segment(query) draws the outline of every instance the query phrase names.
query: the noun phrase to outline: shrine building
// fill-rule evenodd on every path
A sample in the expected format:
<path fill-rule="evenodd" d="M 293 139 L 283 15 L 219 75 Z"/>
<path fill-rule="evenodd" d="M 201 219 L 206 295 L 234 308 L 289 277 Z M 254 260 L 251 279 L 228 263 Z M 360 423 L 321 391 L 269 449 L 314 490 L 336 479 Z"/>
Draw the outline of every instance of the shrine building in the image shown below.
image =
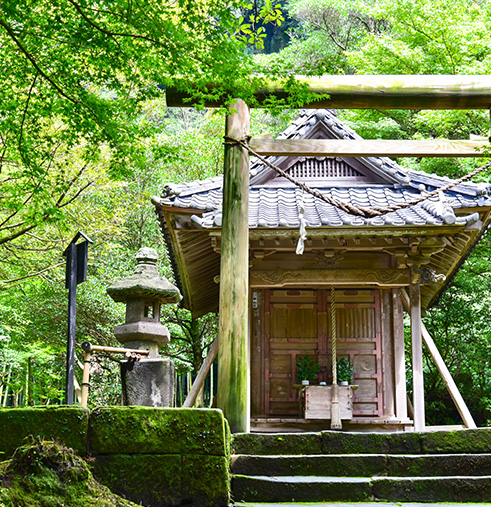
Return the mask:
<path fill-rule="evenodd" d="M 405 310 L 417 325 L 413 340 L 427 332 L 420 318 L 426 309 L 436 303 L 489 225 L 491 205 L 490 185 L 464 182 L 424 199 L 425 195 L 453 183 L 447 178 L 407 169 L 387 157 L 335 157 L 267 156 L 267 160 L 299 182 L 337 202 L 356 207 L 383 210 L 375 216 L 356 215 L 311 194 L 253 156 L 250 163 L 249 206 L 249 339 L 248 380 L 250 384 L 250 424 L 253 429 L 329 427 L 334 334 L 337 359 L 347 358 L 354 368 L 353 386 L 339 389 L 343 429 L 364 430 L 421 430 L 424 426 L 424 402 L 420 385 L 414 392 L 414 405 L 419 407 L 419 422 L 413 417 L 412 402 L 408 403 L 403 314 Z M 152 198 L 169 253 L 177 285 L 183 294 L 183 305 L 196 317 L 219 310 L 223 176 L 198 181 L 166 185 L 161 196 Z M 330 110 L 303 110 L 278 139 L 362 139 Z M 299 358 L 306 355 L 320 366 L 315 386 L 298 386 L 297 371 Z M 413 358 L 413 377 L 422 379 L 422 364 Z"/>

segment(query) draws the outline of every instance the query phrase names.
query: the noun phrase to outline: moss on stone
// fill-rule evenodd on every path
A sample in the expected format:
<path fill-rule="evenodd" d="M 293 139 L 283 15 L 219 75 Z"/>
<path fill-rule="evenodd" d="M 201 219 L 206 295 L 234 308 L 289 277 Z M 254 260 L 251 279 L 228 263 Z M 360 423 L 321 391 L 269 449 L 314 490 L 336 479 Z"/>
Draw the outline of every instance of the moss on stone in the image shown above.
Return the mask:
<path fill-rule="evenodd" d="M 183 486 L 182 491 L 183 503 L 189 503 L 196 507 L 221 506 L 225 506 L 229 505 L 229 460 L 224 457 L 212 456 L 184 455 L 182 461 L 182 474 Z"/>
<path fill-rule="evenodd" d="M 384 448 L 385 452 L 393 454 L 416 454 L 420 453 L 422 444 L 421 441 L 422 436 L 421 433 L 413 432 L 408 433 L 404 432 L 397 432 L 395 433 L 389 433 L 383 434 Z"/>
<path fill-rule="evenodd" d="M 148 455 L 139 454 L 135 455 L 98 455 L 92 465 L 93 472 L 96 479 L 114 492 L 140 504 L 150 507 L 157 507 L 165 505 L 180 505 L 182 494 L 182 459 L 180 455 Z"/>
<path fill-rule="evenodd" d="M 491 455 L 487 453 L 482 454 L 478 454 L 448 454 L 443 457 L 439 454 L 425 455 L 392 455 L 388 457 L 387 475 L 390 477 L 419 476 L 491 476 Z"/>
<path fill-rule="evenodd" d="M 301 481 L 273 480 L 271 478 L 253 477 L 238 475 L 232 477 L 232 488 L 235 502 L 284 502 L 288 501 L 301 502 L 319 502 L 361 502 L 371 500 L 371 485 L 369 480 L 363 481 L 347 482 L 316 481 L 312 479 Z"/>
<path fill-rule="evenodd" d="M 488 477 L 469 477 L 465 478 L 459 477 L 436 477 L 434 478 L 419 478 L 411 479 L 389 478 L 373 479 L 372 484 L 373 497 L 378 501 L 384 500 L 395 502 L 484 502 L 489 501 L 489 492 L 491 485 L 491 479 Z"/>
<path fill-rule="evenodd" d="M 322 431 L 322 448 L 324 454 L 342 454 L 373 453 L 377 454 L 384 453 L 398 454 L 411 453 L 419 453 L 421 450 L 421 434 L 417 433 L 365 433 L 326 431 Z"/>
<path fill-rule="evenodd" d="M 235 434 L 232 438 L 232 449 L 235 454 L 268 455 L 310 454 L 322 454 L 322 439 L 320 433 L 294 433 L 272 434 L 247 434 Z"/>
<path fill-rule="evenodd" d="M 115 495 L 107 488 L 99 484 L 93 477 L 85 461 L 75 455 L 73 451 L 63 445 L 52 442 L 44 442 L 39 439 L 17 449 L 12 459 L 0 464 L 0 505 L 7 507 L 21 506 L 38 507 L 132 507 L 137 505 Z"/>
<path fill-rule="evenodd" d="M 322 431 L 322 454 L 346 454 L 369 453 L 381 453 L 385 452 L 384 438 L 382 434 L 372 433 L 351 433 L 332 431 Z"/>
<path fill-rule="evenodd" d="M 75 450 L 82 455 L 86 453 L 88 422 L 88 410 L 78 407 L 54 406 L 52 407 L 37 407 L 6 409 L 0 409 L 0 445 L 0 449 L 4 454 L 0 454 L 0 459 L 7 459 L 12 456 L 15 449 L 23 444 L 25 438 L 30 435 L 34 437 L 40 436 L 42 440 L 56 440 Z"/>
<path fill-rule="evenodd" d="M 226 456 L 226 428 L 222 412 L 215 409 L 184 409 L 137 407 L 101 407 L 92 412 L 90 418 L 90 448 L 94 453 L 103 454 L 192 454 Z"/>
<path fill-rule="evenodd" d="M 106 407 L 97 409 L 90 414 L 84 409 L 69 407 L 28 408 L 0 410 L 0 430 L 4 437 L 1 441 L 0 448 L 8 458 L 27 435 L 40 435 L 40 441 L 58 439 L 84 453 L 87 449 L 87 442 L 96 455 L 93 464 L 94 471 L 103 484 L 135 501 L 151 507 L 180 504 L 187 501 L 194 505 L 213 506 L 224 506 L 228 504 L 229 487 L 230 429 L 220 410 L 182 409 L 139 407 Z M 46 467 L 28 483 L 8 478 L 14 486 L 13 493 L 0 492 L 5 505 L 27 505 L 35 507 L 71 505 L 59 503 L 58 496 L 66 495 L 69 500 L 72 494 L 57 476 L 57 472 Z M 20 493 L 23 486 L 43 493 L 26 502 L 15 500 Z M 113 506 L 113 503 L 86 503 L 73 503 L 74 506 L 89 505 Z M 94 480 L 91 475 L 87 480 L 90 486 Z"/>
<path fill-rule="evenodd" d="M 425 453 L 474 453 L 480 452 L 491 453 L 491 428 L 479 428 L 481 429 L 465 430 L 428 432 L 422 435 L 422 451 Z"/>
<path fill-rule="evenodd" d="M 232 465 L 232 473 L 253 476 L 320 476 L 343 477 L 370 477 L 378 475 L 384 475 L 386 471 L 387 456 L 378 454 L 361 456 L 354 454 L 342 457 L 329 455 L 310 457 L 312 456 L 253 456 L 243 455 L 237 456 Z"/>
<path fill-rule="evenodd" d="M 230 426 L 227 420 L 227 419 L 224 418 L 224 428 L 225 450 L 225 454 L 226 458 L 230 461 L 232 452 L 232 436 Z"/>

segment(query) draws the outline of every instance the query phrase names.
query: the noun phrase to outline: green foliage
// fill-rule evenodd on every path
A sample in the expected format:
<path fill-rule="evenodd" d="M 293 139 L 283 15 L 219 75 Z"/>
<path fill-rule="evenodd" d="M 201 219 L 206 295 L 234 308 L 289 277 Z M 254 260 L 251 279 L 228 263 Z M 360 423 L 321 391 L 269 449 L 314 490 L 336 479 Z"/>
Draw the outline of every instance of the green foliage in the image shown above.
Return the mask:
<path fill-rule="evenodd" d="M 387 30 L 380 33 L 368 33 L 359 48 L 349 55 L 350 63 L 365 74 L 487 74 L 491 63 L 489 55 L 491 18 L 489 14 L 489 2 L 455 2 L 451 0 L 437 0 L 430 3 L 423 0 L 410 1 L 404 0 L 381 0 L 372 3 L 360 4 L 360 10 L 366 15 L 386 23 Z"/>
<path fill-rule="evenodd" d="M 368 3 L 358 2 L 358 8 L 362 14 L 378 23 L 383 29 L 376 31 L 367 30 L 356 48 L 352 48 L 347 54 L 348 61 L 358 74 L 485 74 L 491 71 L 490 33 L 491 23 L 489 2 L 455 2 L 448 0 L 439 0 L 429 3 L 422 0 L 411 2 L 404 0 L 380 0 Z M 414 111 L 352 112 L 348 115 L 354 126 L 362 126 L 360 134 L 372 138 L 405 138 L 424 139 L 433 138 L 466 139 L 471 135 L 486 136 L 489 129 L 489 119 L 484 111 Z M 482 164 L 482 160 L 473 159 L 420 159 L 413 161 L 402 159 L 399 163 L 428 172 L 457 178 Z"/>
<path fill-rule="evenodd" d="M 484 241 L 459 273 L 450 288 L 446 291 L 438 305 L 428 311 L 425 321 L 471 412 L 479 425 L 487 425 L 491 419 L 489 400 L 491 396 L 489 381 L 491 366 L 489 360 L 491 349 L 491 322 L 489 311 L 491 300 L 489 265 L 490 257 L 489 240 L 487 236 Z M 449 412 L 448 408 L 453 406 L 445 387 L 430 357 L 425 354 L 425 384 L 428 394 L 428 417 L 434 421 L 439 421 L 447 414 L 447 422 L 459 422 L 459 417 L 455 409 Z"/>
<path fill-rule="evenodd" d="M 377 33 L 384 27 L 385 22 L 376 20 L 364 14 L 360 9 L 360 2 L 355 0 L 344 1 L 336 0 L 290 0 L 287 4 L 289 14 L 299 23 L 290 32 L 291 41 L 289 46 L 283 49 L 277 54 L 259 58 L 258 62 L 270 71 L 278 68 L 299 74 L 312 74 L 316 75 L 352 72 L 347 56 L 349 51 L 356 48 L 367 31 Z"/>
<path fill-rule="evenodd" d="M 259 10 L 255 9 L 252 13 L 248 15 L 246 22 L 244 16 L 239 17 L 239 24 L 235 36 L 238 40 L 248 44 L 252 44 L 258 49 L 264 49 L 264 43 L 267 36 L 265 25 L 269 23 L 280 26 L 285 19 L 281 9 L 282 5 L 279 3 L 273 5 L 272 0 L 264 0 L 264 4 L 259 7 Z M 252 11 L 254 4 L 246 4 L 245 7 L 248 11 Z M 263 26 L 255 26 L 259 23 Z"/>
<path fill-rule="evenodd" d="M 169 357 L 175 360 L 179 372 L 182 373 L 187 371 L 198 372 L 208 352 L 210 346 L 218 333 L 218 316 L 214 314 L 208 314 L 198 319 L 194 319 L 189 311 L 173 307 L 165 308 L 166 313 L 164 320 L 169 326 L 171 333 L 172 339 L 168 345 L 164 347 L 164 354 Z"/>
<path fill-rule="evenodd" d="M 320 371 L 320 365 L 314 362 L 312 358 L 305 354 L 301 356 L 297 359 L 297 363 L 296 378 L 297 383 L 301 383 L 302 380 L 307 380 L 311 382 L 315 381 L 317 379 L 317 375 Z"/>
<path fill-rule="evenodd" d="M 354 371 L 354 367 L 352 363 L 346 358 L 340 358 L 337 363 L 337 380 L 340 382 L 346 381 L 347 382 L 351 382 L 353 378 Z"/>

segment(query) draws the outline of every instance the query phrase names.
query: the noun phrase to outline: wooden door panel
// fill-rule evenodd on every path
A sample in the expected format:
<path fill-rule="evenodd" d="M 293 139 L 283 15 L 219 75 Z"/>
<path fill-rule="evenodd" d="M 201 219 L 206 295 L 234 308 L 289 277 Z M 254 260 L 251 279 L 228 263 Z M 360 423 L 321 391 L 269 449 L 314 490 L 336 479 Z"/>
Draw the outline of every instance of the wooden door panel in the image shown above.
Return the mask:
<path fill-rule="evenodd" d="M 336 306 L 336 325 L 338 338 L 354 338 L 358 339 L 363 338 L 372 338 L 375 334 L 374 315 L 374 311 L 373 307 L 364 307 L 355 303 L 343 304 L 343 306 Z"/>
<path fill-rule="evenodd" d="M 377 373 L 377 359 L 375 355 L 371 354 L 370 355 L 366 354 L 358 354 L 354 356 L 353 366 L 356 372 L 360 375 L 372 375 Z"/>
<path fill-rule="evenodd" d="M 277 374 L 285 373 L 291 375 L 291 354 L 281 354 L 276 351 L 270 355 L 270 370 L 275 372 Z"/>
<path fill-rule="evenodd" d="M 322 290 L 268 290 L 265 297 L 265 322 L 268 323 L 265 330 L 264 362 L 265 366 L 265 413 L 269 415 L 298 415 L 298 391 L 294 388 L 297 357 L 306 354 L 314 360 L 322 365 L 324 371 L 318 376 L 319 380 L 331 380 L 331 338 L 330 291 Z M 383 416 L 381 349 L 380 292 L 371 290 L 336 290 L 336 316 L 337 352 L 338 358 L 347 357 L 355 365 L 355 383 L 360 386 L 353 394 L 353 414 L 359 416 Z"/>
<path fill-rule="evenodd" d="M 316 290 L 296 291 L 274 290 L 268 292 L 268 305 L 265 311 L 269 318 L 270 323 L 268 345 L 265 351 L 266 361 L 269 365 L 265 380 L 265 395 L 266 413 L 270 415 L 299 415 L 298 398 L 298 391 L 294 388 L 297 356 L 307 354 L 318 362 L 318 318 L 317 297 Z"/>

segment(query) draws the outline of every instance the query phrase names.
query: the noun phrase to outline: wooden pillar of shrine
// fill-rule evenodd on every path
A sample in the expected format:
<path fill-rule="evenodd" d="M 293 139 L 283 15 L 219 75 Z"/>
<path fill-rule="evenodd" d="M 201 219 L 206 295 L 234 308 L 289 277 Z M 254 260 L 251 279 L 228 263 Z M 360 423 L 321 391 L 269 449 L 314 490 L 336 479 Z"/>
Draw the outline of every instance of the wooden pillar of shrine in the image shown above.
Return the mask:
<path fill-rule="evenodd" d="M 392 292 L 393 306 L 393 325 L 394 347 L 394 369 L 395 391 L 395 414 L 398 419 L 405 422 L 408 418 L 407 407 L 406 375 L 404 334 L 403 311 L 403 307 L 399 290 L 395 289 Z"/>
<path fill-rule="evenodd" d="M 249 182 L 249 156 L 247 151 L 240 146 L 226 144 L 224 162 L 223 206 L 222 221 L 220 281 L 219 334 L 217 406 L 222 410 L 230 425 L 232 432 L 248 432 L 250 427 L 249 344 L 248 328 L 249 256 L 248 204 Z M 229 106 L 229 113 L 226 119 L 226 137 L 230 139 L 242 139 L 249 134 L 250 117 L 248 107 L 244 101 L 238 99 Z"/>
<path fill-rule="evenodd" d="M 421 298 L 419 281 L 411 280 L 410 291 L 410 303 L 411 335 L 412 366 L 413 380 L 413 398 L 414 420 L 414 427 L 415 431 L 423 431 L 425 426 L 424 380 L 423 375 L 422 333 L 421 306 Z"/>

